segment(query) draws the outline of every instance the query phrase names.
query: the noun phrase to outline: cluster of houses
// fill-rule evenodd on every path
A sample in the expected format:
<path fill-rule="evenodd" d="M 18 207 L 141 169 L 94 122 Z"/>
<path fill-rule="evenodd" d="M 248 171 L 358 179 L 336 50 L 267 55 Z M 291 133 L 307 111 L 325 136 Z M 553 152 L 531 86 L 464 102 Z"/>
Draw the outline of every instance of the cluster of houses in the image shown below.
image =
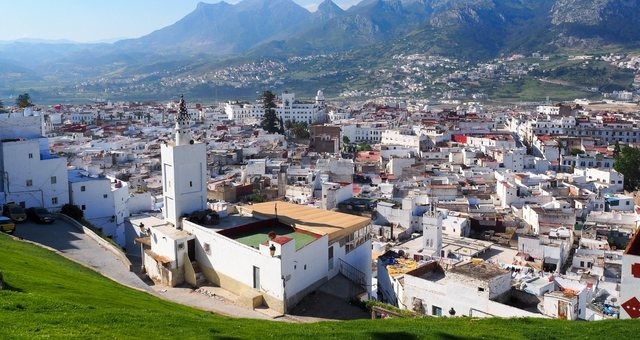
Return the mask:
<path fill-rule="evenodd" d="M 87 220 L 123 247 L 130 256 L 140 256 L 146 274 L 161 285 L 213 283 L 236 294 L 248 309 L 263 305 L 285 314 L 310 293 L 337 280 L 348 282 L 350 295 L 377 300 L 424 315 L 439 316 L 511 317 L 520 316 L 591 320 L 640 317 L 640 239 L 636 234 L 639 214 L 634 195 L 624 191 L 624 176 L 614 169 L 619 145 L 640 145 L 640 131 L 635 114 L 592 112 L 579 106 L 547 105 L 526 109 L 490 108 L 474 103 L 453 108 L 429 109 L 398 103 L 369 102 L 340 107 L 327 104 L 320 90 L 314 101 L 303 103 L 287 92 L 281 96 L 276 112 L 279 118 L 309 123 L 310 139 L 298 141 L 289 134 L 268 134 L 258 127 L 261 104 L 228 103 L 222 107 L 187 106 L 184 100 L 166 105 L 133 105 L 100 104 L 93 107 L 53 107 L 0 114 L 1 201 L 58 210 L 68 202 L 81 208 Z"/>

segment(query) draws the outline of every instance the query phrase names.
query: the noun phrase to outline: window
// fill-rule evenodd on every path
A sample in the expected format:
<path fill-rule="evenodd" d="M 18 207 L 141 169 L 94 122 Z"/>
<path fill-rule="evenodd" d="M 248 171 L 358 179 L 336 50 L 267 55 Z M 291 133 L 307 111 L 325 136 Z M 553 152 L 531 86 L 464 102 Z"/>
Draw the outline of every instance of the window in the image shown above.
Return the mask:
<path fill-rule="evenodd" d="M 57 205 L 58 203 L 58 198 L 56 197 L 52 197 L 51 200 L 52 205 Z"/>
<path fill-rule="evenodd" d="M 478 287 L 478 292 L 483 292 L 486 290 L 482 287 Z"/>
<path fill-rule="evenodd" d="M 193 185 L 192 181 L 189 181 L 189 186 L 192 187 L 193 187 Z"/>
<path fill-rule="evenodd" d="M 107 194 L 103 194 L 103 198 L 107 199 L 106 198 L 109 196 Z"/>
<path fill-rule="evenodd" d="M 85 186 L 81 186 L 80 190 L 81 188 L 81 192 L 85 192 L 86 191 L 86 187 Z"/>
<path fill-rule="evenodd" d="M 434 305 L 432 307 L 432 315 L 435 316 L 442 316 L 442 308 Z"/>
<path fill-rule="evenodd" d="M 31 187 L 33 184 L 32 180 L 31 179 L 27 179 L 26 181 L 26 185 L 27 187 Z"/>
<path fill-rule="evenodd" d="M 211 255 L 211 248 L 209 243 L 204 243 L 203 246 L 203 248 L 205 252 L 207 255 Z"/>
<path fill-rule="evenodd" d="M 29 159 L 33 159 L 33 153 L 28 153 L 28 157 Z"/>
<path fill-rule="evenodd" d="M 52 176 L 50 180 L 51 180 L 51 184 L 56 184 L 57 182 L 57 178 L 56 176 Z"/>
<path fill-rule="evenodd" d="M 86 205 L 82 205 L 81 208 L 83 211 L 86 210 Z"/>

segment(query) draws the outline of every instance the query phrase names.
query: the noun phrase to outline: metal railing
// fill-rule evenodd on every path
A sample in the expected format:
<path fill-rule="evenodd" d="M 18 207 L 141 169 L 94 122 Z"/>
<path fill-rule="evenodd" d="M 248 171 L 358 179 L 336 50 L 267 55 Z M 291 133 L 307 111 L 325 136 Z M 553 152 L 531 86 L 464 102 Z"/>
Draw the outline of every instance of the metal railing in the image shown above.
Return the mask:
<path fill-rule="evenodd" d="M 348 279 L 355 283 L 365 287 L 367 286 L 366 278 L 365 274 L 350 264 L 339 258 L 339 272 L 343 275 Z"/>

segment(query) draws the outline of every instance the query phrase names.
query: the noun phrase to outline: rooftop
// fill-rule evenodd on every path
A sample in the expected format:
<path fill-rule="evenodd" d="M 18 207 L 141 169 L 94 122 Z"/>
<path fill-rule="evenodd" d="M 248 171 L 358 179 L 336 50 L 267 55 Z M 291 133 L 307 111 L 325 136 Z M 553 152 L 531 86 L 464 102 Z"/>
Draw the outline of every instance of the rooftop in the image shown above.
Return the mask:
<path fill-rule="evenodd" d="M 329 244 L 370 225 L 370 218 L 369 218 L 331 211 L 279 201 L 268 202 L 238 207 L 240 210 L 253 216 L 259 218 L 273 218 L 277 217 L 279 221 L 287 225 L 316 234 L 329 236 Z"/>
<path fill-rule="evenodd" d="M 490 263 L 484 262 L 468 262 L 461 265 L 456 266 L 449 270 L 450 272 L 459 274 L 481 280 L 489 280 L 502 275 L 510 273 L 508 271 L 503 269 L 496 265 Z"/>
<path fill-rule="evenodd" d="M 276 220 L 269 220 L 267 221 L 260 221 L 246 225 L 222 231 L 219 233 L 245 245 L 258 249 L 259 245 L 268 241 L 270 232 L 274 232 L 277 236 L 273 241 L 280 244 L 284 244 L 294 239 L 297 251 L 320 237 L 304 230 L 300 230 L 284 224 Z"/>

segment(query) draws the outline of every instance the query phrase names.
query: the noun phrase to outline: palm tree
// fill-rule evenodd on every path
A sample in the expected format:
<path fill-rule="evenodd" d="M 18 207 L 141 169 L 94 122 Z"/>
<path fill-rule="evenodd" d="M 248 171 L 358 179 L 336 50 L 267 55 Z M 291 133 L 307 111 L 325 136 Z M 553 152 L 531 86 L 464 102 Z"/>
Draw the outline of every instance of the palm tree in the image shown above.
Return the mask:
<path fill-rule="evenodd" d="M 122 120 L 124 116 L 124 112 L 118 112 L 117 115 L 119 120 Z"/>

